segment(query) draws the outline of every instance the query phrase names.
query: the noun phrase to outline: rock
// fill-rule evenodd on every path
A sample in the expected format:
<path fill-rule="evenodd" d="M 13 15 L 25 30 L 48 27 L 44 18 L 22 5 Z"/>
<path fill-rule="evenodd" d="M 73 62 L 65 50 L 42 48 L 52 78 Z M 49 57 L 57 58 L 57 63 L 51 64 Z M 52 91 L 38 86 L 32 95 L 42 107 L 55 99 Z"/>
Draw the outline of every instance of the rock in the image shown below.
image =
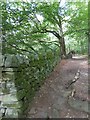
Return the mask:
<path fill-rule="evenodd" d="M 13 67 L 11 68 L 17 67 L 21 64 L 25 63 L 29 64 L 29 60 L 27 59 L 26 58 L 26 57 L 19 54 L 16 55 L 12 54 L 6 54 L 2 56 L 2 61 L 1 60 L 1 55 L 0 57 L 0 61 L 1 61 L 0 63 L 1 63 L 3 64 L 0 64 L 1 65 L 1 66 L 5 66 L 6 68 Z"/>
<path fill-rule="evenodd" d="M 12 56 L 10 55 L 6 56 L 6 60 L 4 56 L 4 59 L 5 67 L 11 67 L 12 60 Z"/>
<path fill-rule="evenodd" d="M 11 66 L 14 67 L 18 67 L 19 63 L 16 56 L 12 55 L 12 61 Z"/>
<path fill-rule="evenodd" d="M 66 56 L 67 59 L 72 58 L 75 53 L 75 51 L 73 50 L 69 52 Z"/>
<path fill-rule="evenodd" d="M 19 63 L 22 64 L 24 63 L 24 58 L 18 54 L 17 53 L 16 58 L 17 58 Z"/>
<path fill-rule="evenodd" d="M 0 66 L 3 66 L 3 57 L 1 53 L 0 54 Z"/>
<path fill-rule="evenodd" d="M 72 98 L 69 98 L 68 102 L 71 107 L 77 110 L 83 111 L 89 113 L 88 105 L 89 107 L 89 105 L 87 101 L 82 101 L 78 99 L 75 99 L 71 97 Z"/>

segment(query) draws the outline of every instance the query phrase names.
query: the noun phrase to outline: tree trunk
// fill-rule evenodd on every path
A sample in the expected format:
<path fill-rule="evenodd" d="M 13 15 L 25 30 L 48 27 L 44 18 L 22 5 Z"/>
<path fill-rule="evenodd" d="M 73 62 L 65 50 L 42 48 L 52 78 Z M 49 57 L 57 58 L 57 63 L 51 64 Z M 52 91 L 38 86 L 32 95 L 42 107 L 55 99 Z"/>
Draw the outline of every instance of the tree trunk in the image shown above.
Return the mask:
<path fill-rule="evenodd" d="M 64 56 L 66 56 L 66 48 L 64 38 L 63 36 L 61 39 L 59 39 L 60 46 L 61 58 Z"/>
<path fill-rule="evenodd" d="M 63 58 L 63 56 L 66 57 L 66 49 L 65 42 L 63 34 L 62 23 L 60 17 L 59 19 L 59 23 L 60 31 L 61 35 L 59 35 L 59 40 L 60 46 L 61 58 Z"/>

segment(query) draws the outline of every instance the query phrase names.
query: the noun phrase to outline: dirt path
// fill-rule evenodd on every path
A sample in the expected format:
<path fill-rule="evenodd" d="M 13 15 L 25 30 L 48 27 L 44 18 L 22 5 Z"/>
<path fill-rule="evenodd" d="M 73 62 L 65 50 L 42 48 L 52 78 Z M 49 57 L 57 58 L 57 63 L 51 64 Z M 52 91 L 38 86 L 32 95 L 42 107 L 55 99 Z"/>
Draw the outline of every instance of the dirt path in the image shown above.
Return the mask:
<path fill-rule="evenodd" d="M 31 105 L 30 105 L 27 113 L 28 113 L 27 117 L 32 118 L 88 118 L 89 111 L 88 108 L 88 101 L 90 101 L 90 99 L 88 95 L 88 66 L 87 59 L 83 59 L 76 59 L 62 60 L 56 67 L 49 77 L 46 79 L 44 84 L 34 98 Z"/>

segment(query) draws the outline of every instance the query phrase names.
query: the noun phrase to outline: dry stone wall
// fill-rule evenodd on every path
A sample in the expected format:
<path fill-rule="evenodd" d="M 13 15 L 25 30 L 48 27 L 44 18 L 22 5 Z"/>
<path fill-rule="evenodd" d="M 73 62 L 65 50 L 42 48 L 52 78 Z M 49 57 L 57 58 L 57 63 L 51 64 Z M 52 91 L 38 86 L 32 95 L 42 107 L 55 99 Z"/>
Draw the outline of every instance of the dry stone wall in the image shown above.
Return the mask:
<path fill-rule="evenodd" d="M 60 55 L 59 51 L 55 51 L 54 53 L 52 52 L 48 52 L 44 55 L 42 55 L 42 54 L 37 57 L 33 58 L 27 59 L 23 56 L 17 55 L 4 55 L 2 61 L 2 80 L 0 81 L 0 85 L 2 88 L 0 91 L 0 101 L 2 106 L 1 107 L 1 116 L 8 118 L 9 117 L 19 117 L 21 114 L 21 117 L 23 112 L 27 109 L 28 105 L 32 100 L 35 94 L 39 89 L 43 83 L 45 78 L 46 78 L 53 69 L 54 67 L 60 59 Z"/>

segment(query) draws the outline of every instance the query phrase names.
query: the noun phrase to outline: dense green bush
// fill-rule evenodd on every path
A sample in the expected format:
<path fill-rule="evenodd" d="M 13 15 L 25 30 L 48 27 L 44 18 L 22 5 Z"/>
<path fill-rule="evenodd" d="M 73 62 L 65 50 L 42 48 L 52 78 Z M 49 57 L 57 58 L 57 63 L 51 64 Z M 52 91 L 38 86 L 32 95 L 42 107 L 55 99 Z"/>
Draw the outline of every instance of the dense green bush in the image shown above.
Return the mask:
<path fill-rule="evenodd" d="M 35 94 L 36 91 L 39 90 L 39 89 L 43 83 L 45 79 L 53 69 L 57 63 L 60 59 L 60 56 L 59 49 L 57 49 L 53 52 L 54 51 L 49 51 L 44 54 L 46 55 L 40 54 L 39 56 L 36 60 L 36 58 L 32 60 L 29 61 L 29 63 L 20 64 L 18 68 L 16 73 L 15 74 L 16 77 L 15 82 L 17 89 L 18 92 L 17 93 L 18 99 L 21 101 L 22 105 L 22 111 L 24 112 L 28 106 L 28 104 L 32 99 Z"/>

